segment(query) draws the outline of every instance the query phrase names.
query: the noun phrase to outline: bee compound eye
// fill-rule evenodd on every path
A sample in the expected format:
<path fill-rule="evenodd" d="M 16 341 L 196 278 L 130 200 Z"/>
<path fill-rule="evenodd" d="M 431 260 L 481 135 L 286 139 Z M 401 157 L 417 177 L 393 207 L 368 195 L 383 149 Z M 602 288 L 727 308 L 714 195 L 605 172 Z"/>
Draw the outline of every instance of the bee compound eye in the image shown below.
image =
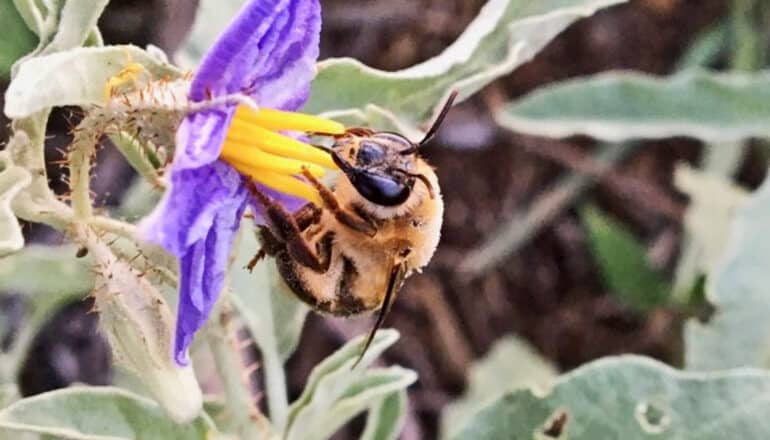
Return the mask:
<path fill-rule="evenodd" d="M 383 160 L 385 156 L 384 148 L 378 144 L 373 142 L 363 141 L 361 144 L 356 157 L 356 163 L 360 166 L 366 166 Z"/>
<path fill-rule="evenodd" d="M 412 186 L 409 182 L 402 182 L 391 176 L 377 174 L 366 172 L 359 172 L 351 182 L 358 192 L 365 198 L 371 202 L 383 206 L 395 206 L 399 205 L 407 200 L 411 192 Z"/>

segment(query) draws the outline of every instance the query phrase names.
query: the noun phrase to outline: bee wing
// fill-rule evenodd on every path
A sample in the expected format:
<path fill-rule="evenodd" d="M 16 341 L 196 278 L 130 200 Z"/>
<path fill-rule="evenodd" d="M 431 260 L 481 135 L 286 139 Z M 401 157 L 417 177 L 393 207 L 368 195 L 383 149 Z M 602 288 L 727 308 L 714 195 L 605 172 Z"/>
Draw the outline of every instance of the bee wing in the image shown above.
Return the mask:
<path fill-rule="evenodd" d="M 375 323 L 367 338 L 363 348 L 357 360 L 351 369 L 355 368 L 360 362 L 370 346 L 377 331 L 381 327 L 395 300 L 397 292 L 405 278 L 406 272 L 406 266 L 404 262 L 394 264 L 391 271 L 387 289 L 382 306 L 380 309 Z"/>

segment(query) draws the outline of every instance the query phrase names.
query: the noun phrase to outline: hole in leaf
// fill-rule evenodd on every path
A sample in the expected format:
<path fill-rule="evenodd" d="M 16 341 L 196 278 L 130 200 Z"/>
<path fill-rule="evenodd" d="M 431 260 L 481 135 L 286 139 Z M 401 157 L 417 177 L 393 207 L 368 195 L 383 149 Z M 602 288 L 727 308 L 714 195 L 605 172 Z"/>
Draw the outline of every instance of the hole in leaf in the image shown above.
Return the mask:
<path fill-rule="evenodd" d="M 535 437 L 539 440 L 566 439 L 566 426 L 569 419 L 569 415 L 565 410 L 560 410 L 555 413 L 547 420 L 538 436 Z"/>
<path fill-rule="evenodd" d="M 654 404 L 649 402 L 642 402 L 637 405 L 635 413 L 636 418 L 644 431 L 651 434 L 662 434 L 668 427 L 670 425 L 671 419 L 667 410 L 663 406 Z"/>

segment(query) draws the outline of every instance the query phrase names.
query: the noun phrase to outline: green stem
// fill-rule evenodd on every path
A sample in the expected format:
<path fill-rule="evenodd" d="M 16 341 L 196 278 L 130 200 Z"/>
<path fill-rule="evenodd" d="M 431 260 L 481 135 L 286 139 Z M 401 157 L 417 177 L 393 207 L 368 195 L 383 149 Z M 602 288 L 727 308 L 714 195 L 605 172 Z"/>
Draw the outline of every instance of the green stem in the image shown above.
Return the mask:
<path fill-rule="evenodd" d="M 91 160 L 95 152 L 98 138 L 90 129 L 87 118 L 78 127 L 71 148 L 68 160 L 68 164 L 70 172 L 70 187 L 73 211 L 76 219 L 87 221 L 93 216 L 93 211 L 92 202 L 90 194 L 90 178 Z"/>
<path fill-rule="evenodd" d="M 244 384 L 243 378 L 244 366 L 238 351 L 234 349 L 231 320 L 233 314 L 228 304 L 223 304 L 215 312 L 215 319 L 206 328 L 204 333 L 212 354 L 217 371 L 223 385 L 227 409 L 235 424 L 240 438 L 249 439 L 270 438 L 270 424 L 254 403 L 254 398 Z"/>

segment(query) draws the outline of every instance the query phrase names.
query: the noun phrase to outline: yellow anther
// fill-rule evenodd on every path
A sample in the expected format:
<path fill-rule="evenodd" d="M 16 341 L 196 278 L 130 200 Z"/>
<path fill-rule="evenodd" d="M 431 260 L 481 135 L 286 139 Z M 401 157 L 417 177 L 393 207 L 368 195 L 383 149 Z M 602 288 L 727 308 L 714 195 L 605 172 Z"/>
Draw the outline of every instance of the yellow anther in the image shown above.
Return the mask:
<path fill-rule="evenodd" d="M 236 162 L 231 164 L 237 170 L 242 174 L 249 176 L 256 181 L 282 193 L 293 195 L 310 201 L 314 203 L 318 206 L 322 206 L 322 202 L 320 196 L 314 188 L 296 178 L 266 170 L 253 168 L 247 166 Z"/>
<path fill-rule="evenodd" d="M 274 132 L 239 119 L 234 119 L 228 132 L 227 137 L 228 141 L 242 145 L 253 146 L 272 154 L 305 162 L 314 163 L 330 169 L 338 169 L 329 154 L 317 148 L 297 140 Z"/>
<path fill-rule="evenodd" d="M 221 153 L 221 157 L 228 162 L 237 162 L 250 167 L 258 169 L 262 169 L 280 174 L 301 174 L 303 167 L 307 168 L 313 175 L 320 177 L 325 174 L 325 170 L 320 166 L 268 153 L 258 148 L 252 148 L 239 142 L 235 142 L 229 139 L 225 141 Z"/>
<path fill-rule="evenodd" d="M 255 125 L 271 130 L 281 130 L 298 131 L 310 133 L 333 134 L 343 134 L 346 128 L 338 122 L 327 119 L 305 114 L 293 112 L 288 112 L 270 109 L 262 109 L 256 110 L 246 106 L 239 106 L 235 114 L 234 120 L 242 120 Z"/>
<path fill-rule="evenodd" d="M 116 89 L 126 84 L 131 83 L 136 86 L 139 77 L 145 70 L 144 66 L 138 63 L 132 61 L 131 53 L 126 49 L 125 51 L 126 59 L 125 67 L 116 74 L 108 79 L 105 85 L 104 90 L 105 100 L 109 100 L 113 96 Z"/>

